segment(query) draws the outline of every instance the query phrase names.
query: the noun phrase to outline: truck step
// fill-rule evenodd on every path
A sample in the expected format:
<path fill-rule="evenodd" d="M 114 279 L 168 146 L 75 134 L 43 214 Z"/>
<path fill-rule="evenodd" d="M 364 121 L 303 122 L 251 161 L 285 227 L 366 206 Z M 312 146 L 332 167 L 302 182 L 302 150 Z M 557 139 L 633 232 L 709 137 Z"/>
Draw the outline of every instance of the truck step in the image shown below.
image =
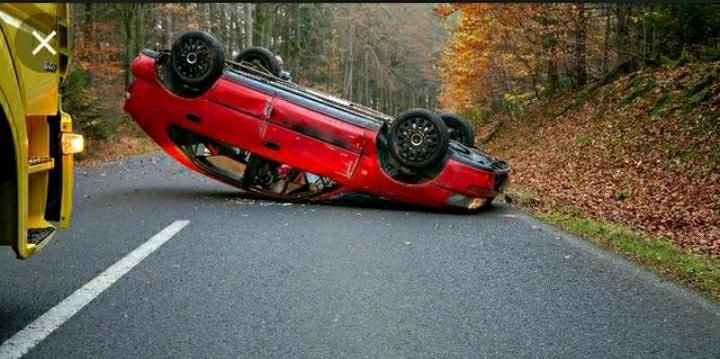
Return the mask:
<path fill-rule="evenodd" d="M 55 231 L 55 227 L 51 226 L 43 228 L 34 228 L 28 229 L 28 233 L 27 242 L 30 244 L 38 245 L 39 244 L 46 239 L 50 238 Z"/>
<path fill-rule="evenodd" d="M 32 174 L 50 170 L 54 168 L 54 159 L 50 157 L 36 156 L 31 156 L 28 161 L 29 169 L 29 173 Z"/>

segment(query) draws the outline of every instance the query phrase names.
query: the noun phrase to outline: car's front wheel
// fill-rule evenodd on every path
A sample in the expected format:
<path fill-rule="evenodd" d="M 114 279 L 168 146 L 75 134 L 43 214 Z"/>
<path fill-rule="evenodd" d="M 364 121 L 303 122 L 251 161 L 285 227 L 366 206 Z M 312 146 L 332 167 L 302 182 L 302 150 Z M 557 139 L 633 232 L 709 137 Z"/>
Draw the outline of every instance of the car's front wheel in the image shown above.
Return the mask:
<path fill-rule="evenodd" d="M 432 111 L 421 109 L 409 109 L 400 114 L 392 123 L 389 133 L 389 142 L 390 154 L 397 162 L 406 167 L 416 170 L 422 170 L 437 164 L 447 154 L 449 138 L 448 128 L 440 117 Z"/>
<path fill-rule="evenodd" d="M 224 69 L 224 49 L 221 43 L 213 36 L 207 32 L 199 31 L 192 31 L 184 33 L 173 44 L 170 55 L 170 67 L 172 75 L 179 81 L 181 85 L 193 89 L 202 89 L 210 87 L 222 74 Z"/>

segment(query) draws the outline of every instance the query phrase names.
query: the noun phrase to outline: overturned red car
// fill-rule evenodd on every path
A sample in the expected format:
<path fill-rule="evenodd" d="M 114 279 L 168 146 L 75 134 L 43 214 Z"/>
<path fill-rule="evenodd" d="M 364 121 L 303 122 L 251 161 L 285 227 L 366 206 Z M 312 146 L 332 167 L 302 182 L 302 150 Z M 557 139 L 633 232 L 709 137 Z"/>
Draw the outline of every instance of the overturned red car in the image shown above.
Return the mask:
<path fill-rule="evenodd" d="M 449 114 L 441 116 L 425 109 L 409 109 L 394 117 L 361 105 L 292 83 L 280 65 L 279 58 L 263 48 L 247 48 L 232 61 L 226 60 L 222 45 L 211 35 L 204 31 L 186 32 L 174 42 L 171 50 L 143 50 L 132 63 L 133 83 L 128 87 L 124 108 L 152 139 L 169 154 L 189 168 L 230 185 L 271 198 L 285 201 L 330 199 L 346 193 L 359 193 L 431 208 L 473 210 L 485 207 L 502 191 L 508 182 L 509 165 L 472 146 L 472 132 L 462 118 Z"/>

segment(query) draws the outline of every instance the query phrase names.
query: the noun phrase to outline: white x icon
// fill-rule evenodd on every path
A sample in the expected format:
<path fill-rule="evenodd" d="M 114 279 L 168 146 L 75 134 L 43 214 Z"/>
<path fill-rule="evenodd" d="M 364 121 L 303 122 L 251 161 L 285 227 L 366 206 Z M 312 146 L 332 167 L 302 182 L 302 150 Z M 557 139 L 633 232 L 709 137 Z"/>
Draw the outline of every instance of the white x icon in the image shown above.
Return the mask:
<path fill-rule="evenodd" d="M 52 31 L 47 37 L 43 39 L 41 35 L 35 31 L 33 30 L 32 32 L 33 36 L 39 40 L 40 44 L 33 50 L 32 54 L 35 55 L 43 48 L 46 48 L 52 55 L 56 55 L 56 51 L 49 45 L 49 41 L 56 35 L 56 31 Z"/>

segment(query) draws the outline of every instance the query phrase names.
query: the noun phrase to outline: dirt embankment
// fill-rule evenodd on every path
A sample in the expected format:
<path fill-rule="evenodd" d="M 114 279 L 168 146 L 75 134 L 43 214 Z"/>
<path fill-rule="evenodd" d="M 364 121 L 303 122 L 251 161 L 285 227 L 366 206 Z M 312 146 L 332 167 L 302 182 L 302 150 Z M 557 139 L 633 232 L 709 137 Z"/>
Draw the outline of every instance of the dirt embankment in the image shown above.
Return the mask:
<path fill-rule="evenodd" d="M 653 72 L 634 73 L 603 86 L 532 103 L 517 119 L 501 118 L 502 125 L 485 147 L 492 153 L 508 161 L 513 168 L 512 180 L 515 187 L 536 194 L 544 204 L 579 211 L 595 219 L 612 221 L 646 231 L 651 234 L 668 238 L 685 248 L 720 256 L 720 91 L 720 62 L 709 64 L 695 64 Z"/>

